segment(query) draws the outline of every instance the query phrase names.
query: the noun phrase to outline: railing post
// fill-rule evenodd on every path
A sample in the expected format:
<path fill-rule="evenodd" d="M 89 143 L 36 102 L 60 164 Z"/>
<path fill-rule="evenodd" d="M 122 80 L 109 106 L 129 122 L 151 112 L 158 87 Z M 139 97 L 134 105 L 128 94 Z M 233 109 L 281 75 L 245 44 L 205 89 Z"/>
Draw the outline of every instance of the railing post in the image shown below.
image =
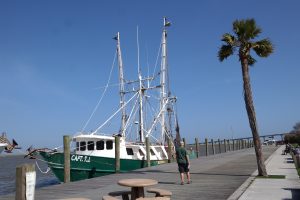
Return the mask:
<path fill-rule="evenodd" d="M 23 200 L 34 199 L 35 188 L 36 178 L 35 165 L 33 164 L 25 164 L 17 166 L 16 171 L 16 189 L 15 200 Z"/>
<path fill-rule="evenodd" d="M 235 151 L 235 140 L 234 139 L 232 140 L 233 144 L 233 151 Z"/>
<path fill-rule="evenodd" d="M 224 140 L 224 151 L 226 154 L 227 150 L 227 146 L 226 142 L 227 142 L 225 138 Z"/>
<path fill-rule="evenodd" d="M 221 142 L 219 138 L 218 141 L 219 151 L 220 155 L 222 153 L 221 150 Z"/>
<path fill-rule="evenodd" d="M 150 159 L 150 144 L 149 137 L 146 137 L 146 153 L 147 163 L 147 167 L 150 167 L 151 166 Z"/>
<path fill-rule="evenodd" d="M 208 149 L 208 140 L 209 139 L 205 138 L 205 142 L 206 156 L 210 155 L 209 154 Z"/>
<path fill-rule="evenodd" d="M 70 182 L 70 137 L 68 135 L 64 135 L 66 136 L 63 136 L 64 152 L 64 183 L 66 183 Z"/>
<path fill-rule="evenodd" d="M 200 155 L 199 150 L 199 145 L 198 138 L 195 138 L 195 141 L 196 153 L 197 158 L 199 158 L 199 153 Z"/>
<path fill-rule="evenodd" d="M 215 155 L 215 150 L 214 141 L 215 140 L 211 139 L 212 147 L 213 155 Z"/>
<path fill-rule="evenodd" d="M 120 138 L 119 136 L 115 136 L 115 172 L 118 173 L 120 172 Z"/>

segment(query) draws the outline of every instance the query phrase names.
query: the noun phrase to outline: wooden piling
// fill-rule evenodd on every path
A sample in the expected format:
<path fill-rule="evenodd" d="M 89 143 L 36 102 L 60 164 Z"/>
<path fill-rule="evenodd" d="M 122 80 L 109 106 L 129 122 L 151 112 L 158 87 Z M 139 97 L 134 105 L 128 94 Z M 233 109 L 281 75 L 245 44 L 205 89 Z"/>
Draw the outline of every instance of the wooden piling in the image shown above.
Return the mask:
<path fill-rule="evenodd" d="M 195 138 L 195 141 L 196 153 L 197 158 L 199 158 L 199 153 L 200 155 L 199 149 L 199 145 L 198 138 Z"/>
<path fill-rule="evenodd" d="M 146 137 L 146 153 L 147 163 L 147 167 L 150 167 L 151 166 L 150 159 L 150 144 L 149 137 Z"/>
<path fill-rule="evenodd" d="M 221 150 L 221 142 L 219 138 L 218 141 L 219 151 L 220 155 L 222 153 Z"/>
<path fill-rule="evenodd" d="M 208 149 L 208 140 L 209 139 L 205 138 L 205 142 L 206 156 L 210 155 L 209 154 Z"/>
<path fill-rule="evenodd" d="M 211 139 L 212 149 L 212 154 L 215 155 L 215 150 L 214 141 L 215 140 Z"/>
<path fill-rule="evenodd" d="M 115 173 L 119 173 L 120 171 L 120 138 L 119 136 L 115 136 Z"/>
<path fill-rule="evenodd" d="M 33 164 L 23 164 L 16 167 L 16 189 L 15 200 L 23 200 L 34 199 L 35 188 L 36 178 L 35 165 Z"/>
<path fill-rule="evenodd" d="M 64 183 L 66 183 L 70 182 L 70 136 L 66 135 L 63 136 L 64 152 Z"/>
<path fill-rule="evenodd" d="M 230 152 L 232 148 L 231 147 L 230 140 L 227 140 L 228 145 L 229 149 Z"/>
<path fill-rule="evenodd" d="M 172 161 L 172 142 L 170 138 L 167 138 L 168 146 L 168 163 L 171 163 Z"/>
<path fill-rule="evenodd" d="M 232 142 L 233 140 L 233 151 L 235 151 L 235 140 L 233 138 Z"/>
<path fill-rule="evenodd" d="M 224 140 L 224 151 L 226 154 L 227 150 L 227 143 L 226 145 L 227 142 L 225 138 Z"/>

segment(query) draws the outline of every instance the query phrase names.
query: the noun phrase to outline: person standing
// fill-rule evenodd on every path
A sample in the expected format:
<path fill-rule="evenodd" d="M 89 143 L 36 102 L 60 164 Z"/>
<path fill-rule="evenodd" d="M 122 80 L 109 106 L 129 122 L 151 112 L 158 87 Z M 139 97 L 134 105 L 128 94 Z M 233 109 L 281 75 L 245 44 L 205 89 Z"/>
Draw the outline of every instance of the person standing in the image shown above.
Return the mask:
<path fill-rule="evenodd" d="M 180 141 L 180 146 L 176 148 L 176 158 L 178 166 L 179 174 L 180 172 L 181 185 L 185 184 L 184 183 L 184 173 L 186 173 L 187 179 L 188 179 L 187 184 L 190 184 L 191 182 L 190 178 L 190 174 L 189 170 L 190 166 L 189 157 L 185 148 L 184 147 L 184 142 L 182 141 Z"/>

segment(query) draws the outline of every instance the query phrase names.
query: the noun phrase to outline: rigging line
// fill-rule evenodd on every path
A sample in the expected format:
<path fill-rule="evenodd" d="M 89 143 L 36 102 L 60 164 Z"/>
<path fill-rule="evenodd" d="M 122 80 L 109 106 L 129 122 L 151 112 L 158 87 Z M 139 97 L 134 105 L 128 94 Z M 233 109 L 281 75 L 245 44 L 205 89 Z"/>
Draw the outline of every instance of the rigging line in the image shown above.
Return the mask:
<path fill-rule="evenodd" d="M 94 115 L 100 104 L 101 103 L 104 96 L 107 90 L 109 83 L 111 79 L 112 73 L 115 63 L 117 52 L 117 50 L 116 50 L 113 61 L 109 76 L 107 83 L 103 92 L 100 99 L 99 100 L 97 104 L 89 118 L 83 127 L 81 131 L 82 132 L 84 131 L 86 127 L 89 123 L 91 119 Z"/>
<path fill-rule="evenodd" d="M 151 135 L 152 129 L 153 129 L 155 125 L 159 120 L 160 119 L 157 119 L 161 117 L 157 117 L 153 123 L 151 127 L 147 133 L 146 137 L 149 137 L 147 136 Z M 162 107 L 160 111 L 157 116 L 160 116 L 162 112 L 165 108 L 168 103 L 169 103 L 169 99 L 166 99 L 166 101 L 164 105 Z"/>
<path fill-rule="evenodd" d="M 134 116 L 135 115 L 138 109 L 136 109 L 136 105 L 137 105 L 139 99 L 137 98 L 131 111 L 127 120 L 127 124 L 126 122 L 123 132 L 124 133 L 125 133 L 129 125 L 129 121 L 130 121 L 134 110 L 137 110 L 134 112 Z"/>
<path fill-rule="evenodd" d="M 131 101 L 138 93 L 137 91 L 128 101 L 129 102 L 127 102 L 122 106 L 110 117 L 100 126 L 90 135 L 94 135 L 97 131 L 98 133 L 98 129 L 99 130 L 111 120 L 117 113 Z"/>
<path fill-rule="evenodd" d="M 158 63 L 158 62 L 160 55 L 162 43 L 162 38 L 160 43 L 158 52 L 156 60 L 155 65 L 153 72 L 153 78 L 155 74 L 155 73 Z M 150 82 L 151 85 L 152 81 L 152 79 Z"/>
<path fill-rule="evenodd" d="M 134 123 L 133 119 L 134 121 L 137 111 L 139 110 L 137 104 L 139 99 L 137 96 L 137 99 L 133 108 L 130 115 L 131 115 L 130 118 L 131 119 L 128 119 L 127 125 L 125 129 L 126 129 L 126 132 L 130 127 L 130 131 L 127 132 L 128 137 L 126 136 L 128 138 L 130 138 L 129 134 L 128 133 L 131 133 L 134 131 L 131 131 Z M 131 140 L 133 138 L 132 134 L 131 136 Z M 131 122 L 130 124 L 130 120 L 132 120 Z"/>
<path fill-rule="evenodd" d="M 118 83 L 114 83 L 112 84 L 111 84 L 107 86 L 100 86 L 93 89 L 99 90 L 97 89 L 102 89 L 108 87 L 116 87 L 122 84 Z"/>
<path fill-rule="evenodd" d="M 151 137 L 157 142 L 159 142 L 159 140 L 155 137 L 152 135 L 149 136 Z"/>

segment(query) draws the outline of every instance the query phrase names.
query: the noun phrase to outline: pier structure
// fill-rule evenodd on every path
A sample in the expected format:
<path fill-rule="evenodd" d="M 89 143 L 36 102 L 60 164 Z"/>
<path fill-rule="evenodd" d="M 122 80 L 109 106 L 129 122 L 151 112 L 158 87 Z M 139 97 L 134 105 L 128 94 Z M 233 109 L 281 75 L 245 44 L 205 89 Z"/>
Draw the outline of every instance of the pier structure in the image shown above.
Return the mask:
<path fill-rule="evenodd" d="M 177 164 L 176 162 L 169 163 L 152 167 L 149 167 L 125 173 L 118 173 L 86 180 L 50 186 L 38 189 L 36 189 L 35 196 L 35 200 L 44 199 L 57 199 L 80 198 L 95 200 L 99 200 L 110 192 L 127 189 L 117 184 L 118 180 L 130 178 L 145 178 L 154 179 L 159 182 L 155 187 L 170 190 L 173 194 L 171 199 L 175 200 L 190 199 L 226 199 L 250 177 L 257 168 L 255 154 L 253 148 L 246 148 L 235 151 L 228 151 L 225 153 L 201 157 L 197 159 L 191 159 L 191 175 L 192 183 L 188 184 L 180 185 L 180 181 Z M 266 160 L 278 147 L 273 145 L 262 148 Z M 1 196 L 0 200 L 11 200 L 15 198 L 13 193 L 12 195 Z M 146 193 L 147 196 L 151 196 L 151 194 Z"/>

